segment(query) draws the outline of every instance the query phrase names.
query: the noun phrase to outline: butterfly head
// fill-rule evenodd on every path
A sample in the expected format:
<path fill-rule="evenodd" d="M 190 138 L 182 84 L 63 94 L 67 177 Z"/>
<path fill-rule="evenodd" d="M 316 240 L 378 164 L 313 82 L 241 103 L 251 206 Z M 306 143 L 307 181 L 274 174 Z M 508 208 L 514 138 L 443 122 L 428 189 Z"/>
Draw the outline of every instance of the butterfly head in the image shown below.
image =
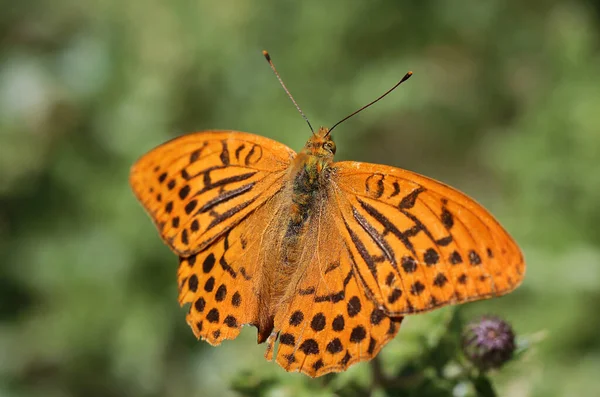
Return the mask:
<path fill-rule="evenodd" d="M 311 155 L 328 160 L 332 161 L 336 151 L 336 146 L 332 138 L 328 128 L 320 127 L 318 131 L 312 135 L 310 139 L 307 142 L 302 152 Z"/>

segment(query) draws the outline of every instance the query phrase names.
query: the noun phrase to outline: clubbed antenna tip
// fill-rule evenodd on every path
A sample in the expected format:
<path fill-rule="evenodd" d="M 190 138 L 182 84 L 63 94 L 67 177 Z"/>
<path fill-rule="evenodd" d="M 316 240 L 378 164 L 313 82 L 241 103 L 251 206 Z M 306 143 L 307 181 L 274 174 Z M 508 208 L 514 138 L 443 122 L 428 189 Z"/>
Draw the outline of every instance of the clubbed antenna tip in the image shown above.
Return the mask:
<path fill-rule="evenodd" d="M 264 57 L 265 57 L 270 66 L 280 83 L 283 88 L 301 115 L 307 123 L 312 132 L 314 133 L 314 130 L 308 119 L 302 111 L 285 85 L 282 80 L 273 63 L 269 54 L 266 50 L 262 51 Z"/>
<path fill-rule="evenodd" d="M 411 77 L 413 73 L 410 71 L 405 74 L 403 78 L 390 89 L 376 99 L 364 106 L 339 121 L 330 128 L 328 134 L 330 134 L 335 127 L 348 119 L 369 107 L 377 102 L 386 96 L 390 93 L 400 85 Z"/>

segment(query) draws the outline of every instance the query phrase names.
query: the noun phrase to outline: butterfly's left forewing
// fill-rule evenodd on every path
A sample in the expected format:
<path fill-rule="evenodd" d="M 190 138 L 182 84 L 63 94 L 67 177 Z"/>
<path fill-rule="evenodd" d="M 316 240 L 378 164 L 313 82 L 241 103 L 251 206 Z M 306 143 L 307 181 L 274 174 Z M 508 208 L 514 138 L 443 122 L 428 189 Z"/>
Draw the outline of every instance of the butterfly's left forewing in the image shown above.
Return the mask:
<path fill-rule="evenodd" d="M 387 166 L 355 162 L 337 162 L 332 173 L 331 195 L 339 209 L 338 228 L 356 262 L 355 270 L 369 296 L 383 306 L 389 315 L 402 315 L 430 310 L 447 304 L 464 302 L 502 295 L 511 291 L 519 285 L 524 275 L 525 267 L 521 252 L 512 238 L 484 208 L 465 195 L 441 183 L 409 171 Z"/>
<path fill-rule="evenodd" d="M 273 140 L 252 134 L 233 131 L 206 131 L 175 138 L 144 155 L 132 168 L 129 181 L 136 195 L 154 221 L 164 241 L 178 254 L 185 257 L 202 250 L 240 222 L 278 192 L 283 185 L 282 180 L 295 154 L 291 149 Z"/>

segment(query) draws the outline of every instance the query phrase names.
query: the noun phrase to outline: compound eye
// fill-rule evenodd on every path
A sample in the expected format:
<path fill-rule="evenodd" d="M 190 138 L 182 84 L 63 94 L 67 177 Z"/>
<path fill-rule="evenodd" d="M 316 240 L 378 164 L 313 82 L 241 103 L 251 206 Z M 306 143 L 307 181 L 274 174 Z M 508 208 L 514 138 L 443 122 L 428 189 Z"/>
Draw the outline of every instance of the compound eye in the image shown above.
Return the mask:
<path fill-rule="evenodd" d="M 333 154 L 335 154 L 336 150 L 336 146 L 334 142 L 332 141 L 328 141 L 323 144 L 323 146 L 324 148 Z"/>

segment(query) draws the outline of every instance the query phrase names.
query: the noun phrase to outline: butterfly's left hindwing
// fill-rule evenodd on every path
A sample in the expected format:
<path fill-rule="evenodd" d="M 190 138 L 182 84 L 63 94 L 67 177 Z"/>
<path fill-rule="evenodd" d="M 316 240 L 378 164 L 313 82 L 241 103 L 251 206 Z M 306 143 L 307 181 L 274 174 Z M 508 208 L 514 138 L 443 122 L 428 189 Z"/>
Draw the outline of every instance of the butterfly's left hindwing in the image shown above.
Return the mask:
<path fill-rule="evenodd" d="M 295 154 L 291 149 L 273 140 L 252 134 L 232 131 L 205 131 L 176 138 L 152 150 L 135 163 L 130 173 L 130 183 L 136 195 L 154 221 L 164 241 L 178 254 L 185 257 L 200 251 L 229 230 L 279 191 L 283 185 L 282 180 Z"/>
<path fill-rule="evenodd" d="M 412 172 L 387 166 L 355 162 L 337 162 L 334 167 L 330 189 L 339 209 L 338 228 L 345 239 L 356 265 L 355 269 L 368 295 L 383 306 L 389 315 L 402 315 L 430 310 L 447 304 L 464 302 L 503 295 L 517 287 L 523 279 L 525 266 L 521 252 L 512 238 L 484 208 L 465 195 L 443 184 Z"/>

